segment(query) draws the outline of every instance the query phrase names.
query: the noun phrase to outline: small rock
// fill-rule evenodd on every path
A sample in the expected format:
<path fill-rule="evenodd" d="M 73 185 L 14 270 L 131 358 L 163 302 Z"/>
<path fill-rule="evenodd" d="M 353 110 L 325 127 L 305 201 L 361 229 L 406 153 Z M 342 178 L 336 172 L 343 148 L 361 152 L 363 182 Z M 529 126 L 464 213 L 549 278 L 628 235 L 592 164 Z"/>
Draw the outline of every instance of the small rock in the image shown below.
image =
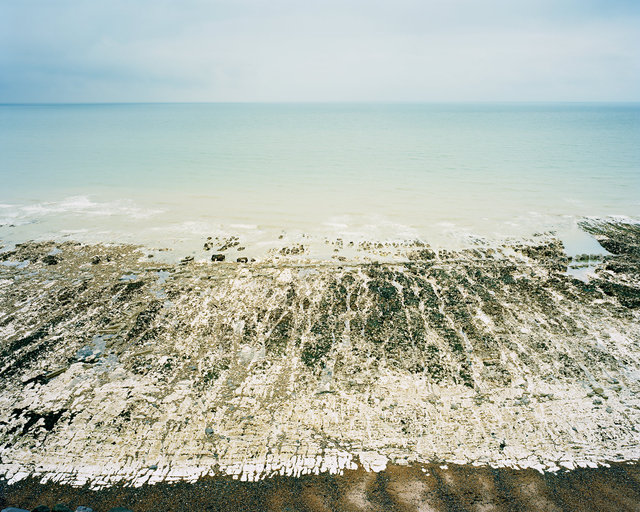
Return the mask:
<path fill-rule="evenodd" d="M 81 506 L 80 506 L 76 508 L 75 512 L 93 512 L 93 509 L 89 507 Z"/>
<path fill-rule="evenodd" d="M 70 508 L 63 504 L 57 504 L 52 508 L 52 512 L 74 512 Z"/>
<path fill-rule="evenodd" d="M 245 250 L 245 247 L 243 246 L 240 247 L 239 248 L 238 246 L 237 251 L 241 251 Z"/>
<path fill-rule="evenodd" d="M 69 368 L 66 367 L 62 367 L 64 368 L 59 368 L 50 372 L 45 375 L 45 380 L 49 380 L 63 373 Z"/>
<path fill-rule="evenodd" d="M 208 426 L 205 430 L 206 435 L 212 435 L 214 432 L 213 428 L 209 427 Z"/>
<path fill-rule="evenodd" d="M 225 260 L 225 255 L 223 254 L 213 254 L 211 258 L 211 261 L 216 262 L 220 262 Z"/>
<path fill-rule="evenodd" d="M 606 408 L 606 412 L 608 413 L 612 413 L 613 411 L 613 409 L 609 406 L 607 407 Z"/>
<path fill-rule="evenodd" d="M 595 393 L 600 396 L 604 396 L 604 390 L 602 387 L 596 386 L 592 388 L 594 393 Z"/>
<path fill-rule="evenodd" d="M 61 259 L 56 256 L 52 255 L 47 255 L 42 259 L 43 263 L 47 264 L 48 265 L 57 265 L 60 260 Z"/>
<path fill-rule="evenodd" d="M 597 398 L 593 400 L 593 404 L 596 405 L 601 405 L 603 403 L 601 399 Z"/>
<path fill-rule="evenodd" d="M 149 466 L 149 469 L 154 471 L 158 469 L 158 466 L 155 464 Z"/>
<path fill-rule="evenodd" d="M 194 257 L 192 256 L 187 256 L 181 260 L 180 263 L 183 264 L 183 265 L 193 261 L 194 259 Z"/>
<path fill-rule="evenodd" d="M 100 263 L 101 261 L 101 260 L 100 256 L 97 256 L 97 255 L 92 258 L 91 263 L 95 265 Z"/>
<path fill-rule="evenodd" d="M 248 263 L 248 258 L 246 257 L 238 257 L 236 261 L 239 263 Z"/>
<path fill-rule="evenodd" d="M 452 403 L 450 407 L 452 411 L 453 410 L 457 410 L 459 409 L 459 405 L 456 403 Z"/>

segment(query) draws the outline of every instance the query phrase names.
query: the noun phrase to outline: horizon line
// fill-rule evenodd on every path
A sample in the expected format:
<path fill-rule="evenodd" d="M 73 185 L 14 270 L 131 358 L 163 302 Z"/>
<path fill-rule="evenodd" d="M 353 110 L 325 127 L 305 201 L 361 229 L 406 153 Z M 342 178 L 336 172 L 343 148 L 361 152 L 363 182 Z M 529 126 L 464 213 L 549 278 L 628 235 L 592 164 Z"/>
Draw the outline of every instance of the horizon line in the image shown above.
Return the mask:
<path fill-rule="evenodd" d="M 598 104 L 625 105 L 640 104 L 640 100 L 445 100 L 373 100 L 369 101 L 355 100 L 294 100 L 290 101 L 88 101 L 68 102 L 64 101 L 44 102 L 0 102 L 0 106 L 53 106 L 58 105 L 62 106 L 83 105 L 314 105 L 415 105 L 536 105 L 571 104 L 575 105 Z"/>

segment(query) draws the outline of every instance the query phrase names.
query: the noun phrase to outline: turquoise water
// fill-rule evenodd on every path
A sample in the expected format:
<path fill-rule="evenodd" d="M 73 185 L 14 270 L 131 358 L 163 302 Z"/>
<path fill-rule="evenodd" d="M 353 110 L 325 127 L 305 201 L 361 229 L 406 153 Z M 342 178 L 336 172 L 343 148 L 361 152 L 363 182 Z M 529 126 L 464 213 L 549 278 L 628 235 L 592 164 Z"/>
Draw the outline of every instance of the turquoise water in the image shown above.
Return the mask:
<path fill-rule="evenodd" d="M 626 216 L 640 219 L 640 104 L 468 105 L 346 104 L 118 104 L 110 105 L 0 105 L 0 237 L 7 242 L 31 238 L 71 237 L 85 240 L 134 241 L 151 244 L 194 243 L 211 234 L 240 232 L 264 241 L 281 232 L 382 239 L 422 238 L 437 244 L 476 236 L 490 238 L 525 236 L 536 231 L 570 228 L 580 216 Z"/>

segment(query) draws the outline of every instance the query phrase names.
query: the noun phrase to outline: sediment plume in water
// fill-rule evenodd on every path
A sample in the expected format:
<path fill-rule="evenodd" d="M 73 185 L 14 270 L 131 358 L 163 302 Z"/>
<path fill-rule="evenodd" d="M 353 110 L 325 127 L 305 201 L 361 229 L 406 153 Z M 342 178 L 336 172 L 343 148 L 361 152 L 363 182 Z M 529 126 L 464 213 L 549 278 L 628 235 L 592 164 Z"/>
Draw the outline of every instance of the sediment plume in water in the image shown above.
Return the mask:
<path fill-rule="evenodd" d="M 587 283 L 566 273 L 569 262 L 560 242 L 552 237 L 456 251 L 436 250 L 421 242 L 361 246 L 371 260 L 394 253 L 394 262 L 365 262 L 340 256 L 324 262 L 307 259 L 303 246 L 285 247 L 257 261 L 211 261 L 211 255 L 226 253 L 210 241 L 205 262 L 157 263 L 136 246 L 25 243 L 0 253 L 0 473 L 11 489 L 24 481 L 105 489 L 114 485 L 144 486 L 225 477 L 240 483 L 278 478 L 357 473 L 363 480 L 421 464 L 454 464 L 487 475 L 497 467 L 538 475 L 639 459 L 640 403 L 640 226 L 623 222 L 585 221 L 582 226 L 609 251 Z M 334 241 L 337 255 L 348 241 Z"/>

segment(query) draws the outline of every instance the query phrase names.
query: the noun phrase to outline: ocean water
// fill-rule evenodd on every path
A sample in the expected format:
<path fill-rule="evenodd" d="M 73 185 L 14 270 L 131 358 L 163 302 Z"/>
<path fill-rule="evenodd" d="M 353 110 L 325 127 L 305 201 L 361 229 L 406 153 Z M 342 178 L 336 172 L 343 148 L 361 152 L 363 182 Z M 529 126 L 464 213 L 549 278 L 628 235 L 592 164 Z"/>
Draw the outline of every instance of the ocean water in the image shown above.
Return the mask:
<path fill-rule="evenodd" d="M 500 240 L 553 230 L 570 240 L 576 232 L 576 221 L 585 216 L 618 216 L 640 219 L 640 104 L 631 104 L 203 104 L 101 104 L 95 105 L 0 105 L 0 239 L 6 244 L 32 239 L 74 239 L 82 241 L 131 242 L 195 252 L 207 236 L 237 234 L 250 243 L 266 246 L 282 234 L 290 241 L 302 236 L 378 240 L 401 240 L 419 238 L 437 246 L 458 245 L 477 240 Z"/>

